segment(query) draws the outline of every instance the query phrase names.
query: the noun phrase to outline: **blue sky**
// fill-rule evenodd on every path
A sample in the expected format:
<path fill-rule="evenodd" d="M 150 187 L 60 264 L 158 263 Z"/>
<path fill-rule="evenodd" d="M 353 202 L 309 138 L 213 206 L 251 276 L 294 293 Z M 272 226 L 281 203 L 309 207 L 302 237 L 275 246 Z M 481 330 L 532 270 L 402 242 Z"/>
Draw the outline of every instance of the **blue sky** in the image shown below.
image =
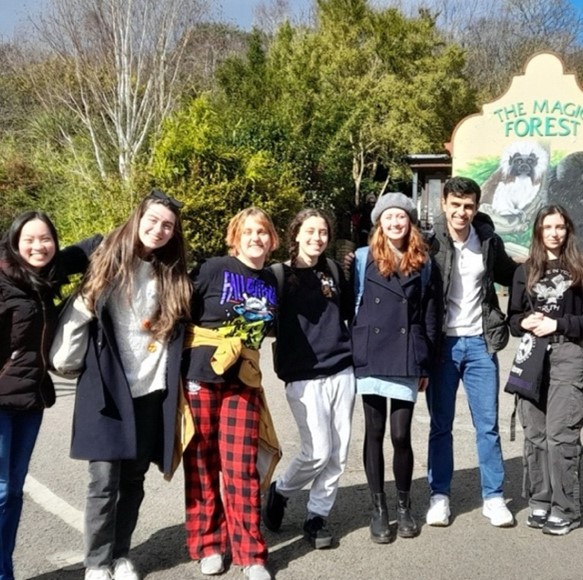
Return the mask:
<path fill-rule="evenodd" d="M 5 40 L 10 40 L 17 31 L 20 22 L 26 21 L 27 16 L 38 13 L 46 0 L 0 0 L 0 36 Z M 243 28 L 248 29 L 252 27 L 254 8 L 260 0 L 214 0 L 210 3 L 222 10 L 224 20 L 237 24 Z M 311 0 L 290 0 L 289 4 L 292 8 L 297 15 L 311 6 Z"/>
<path fill-rule="evenodd" d="M 10 40 L 17 31 L 20 22 L 26 21 L 27 16 L 37 14 L 46 0 L 0 0 L 0 36 L 5 40 Z M 260 0 L 213 0 L 212 5 L 221 6 L 224 19 L 237 24 L 243 28 L 248 29 L 252 26 L 254 8 Z M 311 0 L 289 0 L 289 4 L 297 15 L 307 11 L 312 4 Z M 573 4 L 583 12 L 583 0 L 571 0 Z M 540 0 L 544 2 L 554 0 Z"/>

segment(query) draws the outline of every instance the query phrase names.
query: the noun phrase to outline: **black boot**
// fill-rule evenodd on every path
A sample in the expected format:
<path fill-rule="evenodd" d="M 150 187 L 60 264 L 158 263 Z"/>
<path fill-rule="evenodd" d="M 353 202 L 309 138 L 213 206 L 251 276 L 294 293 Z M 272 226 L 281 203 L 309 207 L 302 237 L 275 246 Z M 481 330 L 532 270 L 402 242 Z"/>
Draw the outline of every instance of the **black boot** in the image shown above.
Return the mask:
<path fill-rule="evenodd" d="M 386 495 L 383 493 L 372 493 L 373 509 L 371 519 L 370 528 L 371 538 L 374 543 L 385 544 L 391 541 L 389 524 L 388 511 L 386 500 Z"/>
<path fill-rule="evenodd" d="M 419 533 L 419 529 L 416 522 L 412 516 L 411 507 L 410 492 L 397 491 L 397 535 L 403 538 L 411 538 L 417 536 Z"/>

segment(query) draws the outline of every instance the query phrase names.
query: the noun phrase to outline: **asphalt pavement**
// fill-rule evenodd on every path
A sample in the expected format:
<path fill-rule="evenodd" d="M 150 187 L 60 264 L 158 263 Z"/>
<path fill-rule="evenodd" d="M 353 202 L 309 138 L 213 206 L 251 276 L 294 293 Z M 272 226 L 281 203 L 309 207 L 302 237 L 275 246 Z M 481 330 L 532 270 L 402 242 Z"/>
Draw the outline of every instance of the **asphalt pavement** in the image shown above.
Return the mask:
<path fill-rule="evenodd" d="M 415 465 L 412 495 L 414 512 L 422 526 L 420 535 L 413 539 L 397 539 L 387 546 L 371 543 L 369 536 L 370 499 L 362 464 L 363 418 L 361 400 L 356 401 L 349 461 L 329 523 L 337 540 L 331 549 L 316 551 L 302 538 L 307 490 L 290 499 L 280 533 L 264 532 L 270 549 L 269 566 L 278 580 L 383 578 L 393 579 L 434 580 L 494 579 L 509 580 L 577 580 L 583 578 L 583 528 L 563 537 L 549 537 L 526 526 L 527 506 L 522 496 L 522 434 L 519 425 L 515 442 L 509 439 L 512 396 L 500 392 L 500 425 L 506 470 L 505 498 L 517 521 L 516 527 L 502 529 L 493 527 L 482 514 L 474 435 L 464 391 L 459 388 L 455 429 L 455 471 L 452 490 L 452 522 L 448 528 L 432 528 L 423 523 L 429 497 L 426 477 L 427 441 L 429 420 L 424 395 L 420 395 L 415 412 L 413 430 Z M 68 458 L 75 384 L 59 381 L 57 404 L 46 413 L 27 481 L 25 503 L 15 556 L 16 580 L 81 580 L 83 576 L 82 558 L 83 546 L 83 512 L 87 478 L 87 463 Z M 180 471 L 168 484 L 153 466 L 147 477 L 146 495 L 134 539 L 131 557 L 147 580 L 204 579 L 197 563 L 189 560 L 185 547 L 183 478 Z M 262 351 L 265 389 L 285 455 L 277 470 L 282 470 L 298 448 L 297 428 L 287 406 L 283 385 L 273 374 L 270 345 L 266 343 Z M 386 490 L 393 520 L 396 493 L 391 467 L 392 453 L 388 432 L 385 444 L 386 472 Z M 516 346 L 516 340 L 512 338 L 510 344 L 499 356 L 502 379 L 506 377 Z M 221 578 L 244 578 L 240 567 L 231 566 Z"/>

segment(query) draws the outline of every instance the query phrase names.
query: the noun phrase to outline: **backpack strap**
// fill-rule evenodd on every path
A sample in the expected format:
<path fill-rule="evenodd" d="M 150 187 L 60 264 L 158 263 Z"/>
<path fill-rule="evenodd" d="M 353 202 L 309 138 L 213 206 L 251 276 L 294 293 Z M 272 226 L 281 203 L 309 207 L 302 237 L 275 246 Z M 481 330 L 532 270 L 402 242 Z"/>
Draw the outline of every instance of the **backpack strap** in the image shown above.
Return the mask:
<path fill-rule="evenodd" d="M 333 279 L 338 290 L 340 291 L 340 275 L 338 266 L 337 262 L 330 258 L 326 258 L 327 265 L 331 273 Z"/>
<path fill-rule="evenodd" d="M 354 280 L 355 308 L 355 316 L 358 310 L 361 303 L 364 290 L 366 270 L 369 253 L 369 247 L 363 247 L 357 249 L 355 253 L 355 273 Z"/>
<path fill-rule="evenodd" d="M 283 294 L 284 282 L 284 270 L 283 263 L 275 263 L 269 267 L 276 279 L 277 285 L 277 294 L 279 300 Z"/>

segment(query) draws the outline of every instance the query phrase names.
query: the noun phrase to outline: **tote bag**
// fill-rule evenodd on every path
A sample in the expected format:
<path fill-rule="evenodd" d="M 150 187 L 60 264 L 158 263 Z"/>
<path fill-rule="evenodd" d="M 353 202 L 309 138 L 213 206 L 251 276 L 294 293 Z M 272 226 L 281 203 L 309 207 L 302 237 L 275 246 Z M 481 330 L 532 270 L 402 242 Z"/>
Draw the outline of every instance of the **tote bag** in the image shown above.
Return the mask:
<path fill-rule="evenodd" d="M 511 394 L 515 394 L 538 404 L 540 400 L 542 386 L 545 373 L 546 356 L 549 346 L 550 336 L 538 337 L 527 331 L 522 337 L 519 345 L 505 386 L 504 391 Z"/>

